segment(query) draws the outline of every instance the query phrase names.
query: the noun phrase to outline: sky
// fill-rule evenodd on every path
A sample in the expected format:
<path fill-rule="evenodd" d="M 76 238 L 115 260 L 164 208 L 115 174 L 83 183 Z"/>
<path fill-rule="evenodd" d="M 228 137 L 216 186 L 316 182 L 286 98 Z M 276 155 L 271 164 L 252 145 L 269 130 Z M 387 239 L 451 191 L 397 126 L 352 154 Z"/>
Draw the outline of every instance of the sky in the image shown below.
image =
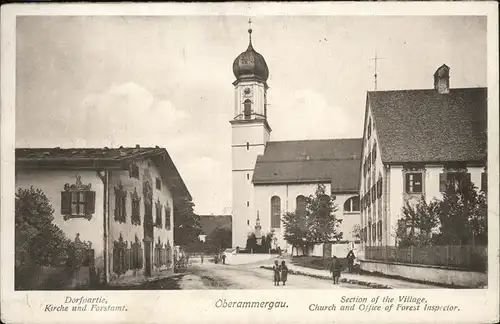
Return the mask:
<path fill-rule="evenodd" d="M 232 62 L 248 45 L 248 16 L 158 16 L 140 17 L 84 16 L 33 16 L 17 18 L 16 56 L 16 147 L 78 147 L 161 146 L 167 149 L 193 197 L 197 214 L 226 214 L 231 212 L 231 121 L 234 108 Z M 252 18 L 252 42 L 255 50 L 264 56 L 269 68 L 268 121 L 272 129 L 271 140 L 293 140 L 361 137 L 367 91 L 374 90 L 374 54 L 378 52 L 378 90 L 425 89 L 433 87 L 433 74 L 441 64 L 450 66 L 450 84 L 452 88 L 486 86 L 486 17 L 436 16 L 264 16 Z"/>

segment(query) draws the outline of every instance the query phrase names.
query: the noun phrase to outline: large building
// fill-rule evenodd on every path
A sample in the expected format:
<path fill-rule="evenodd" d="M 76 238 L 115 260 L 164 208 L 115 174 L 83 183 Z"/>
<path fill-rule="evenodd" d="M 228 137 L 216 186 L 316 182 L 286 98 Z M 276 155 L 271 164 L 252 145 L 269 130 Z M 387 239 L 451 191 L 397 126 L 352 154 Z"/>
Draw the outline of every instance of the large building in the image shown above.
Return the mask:
<path fill-rule="evenodd" d="M 361 216 L 362 238 L 366 245 L 395 245 L 395 231 L 402 208 L 406 202 L 415 203 L 423 196 L 429 201 L 435 197 L 441 197 L 441 192 L 445 191 L 448 183 L 464 181 L 458 177 L 463 174 L 480 189 L 486 190 L 487 88 L 468 88 L 450 89 L 449 74 L 449 66 L 443 65 L 434 73 L 434 88 L 421 90 L 375 91 L 367 93 L 363 141 L 362 169 L 360 178 Z"/>
<path fill-rule="evenodd" d="M 254 230 L 258 218 L 264 235 L 274 230 L 277 245 L 284 249 L 290 249 L 283 237 L 283 228 L 282 217 L 285 213 L 303 209 L 305 205 L 305 198 L 315 192 L 318 184 L 324 184 L 329 193 L 335 196 L 338 209 L 336 216 L 343 220 L 340 230 L 344 233 L 344 240 L 355 240 L 352 233 L 355 225 L 359 223 L 359 198 L 358 194 L 361 151 L 362 147 L 361 139 L 336 139 L 271 142 L 271 128 L 267 118 L 267 97 L 269 69 L 263 56 L 254 50 L 249 29 L 250 39 L 248 48 L 235 59 L 233 65 L 233 72 L 236 79 L 234 83 L 234 118 L 230 121 L 232 125 L 232 173 L 233 247 L 245 248 L 248 234 Z"/>
<path fill-rule="evenodd" d="M 54 218 L 53 223 L 63 231 L 67 237 L 79 245 L 89 257 L 84 259 L 81 270 L 75 284 L 88 284 L 92 277 L 101 282 L 111 283 L 123 276 L 150 276 L 161 272 L 173 270 L 173 253 L 174 249 L 173 226 L 173 206 L 177 200 L 192 198 L 167 151 L 163 148 L 136 148 L 68 149 L 54 148 L 16 149 L 16 170 L 15 181 L 17 189 L 27 189 L 31 187 L 41 189 L 48 198 L 54 209 Z M 70 288 L 75 285 L 74 281 L 64 288 Z"/>

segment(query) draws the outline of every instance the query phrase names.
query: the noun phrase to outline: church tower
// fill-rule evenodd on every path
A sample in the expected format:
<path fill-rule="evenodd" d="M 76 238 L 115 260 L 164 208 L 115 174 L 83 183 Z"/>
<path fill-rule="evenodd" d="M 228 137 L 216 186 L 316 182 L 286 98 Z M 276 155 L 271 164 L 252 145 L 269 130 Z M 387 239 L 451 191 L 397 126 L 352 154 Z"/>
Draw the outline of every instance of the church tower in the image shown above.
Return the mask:
<path fill-rule="evenodd" d="M 236 79 L 233 83 L 234 87 L 234 117 L 230 122 L 232 126 L 232 204 L 233 216 L 232 223 L 233 247 L 239 246 L 241 250 L 245 248 L 248 233 L 252 232 L 256 217 L 254 205 L 252 179 L 257 157 L 263 154 L 266 144 L 270 137 L 271 129 L 267 121 L 267 92 L 268 88 L 267 81 L 269 74 L 268 68 L 263 56 L 255 51 L 252 44 L 252 29 L 248 29 L 249 37 L 249 47 L 233 61 L 233 72 Z"/>

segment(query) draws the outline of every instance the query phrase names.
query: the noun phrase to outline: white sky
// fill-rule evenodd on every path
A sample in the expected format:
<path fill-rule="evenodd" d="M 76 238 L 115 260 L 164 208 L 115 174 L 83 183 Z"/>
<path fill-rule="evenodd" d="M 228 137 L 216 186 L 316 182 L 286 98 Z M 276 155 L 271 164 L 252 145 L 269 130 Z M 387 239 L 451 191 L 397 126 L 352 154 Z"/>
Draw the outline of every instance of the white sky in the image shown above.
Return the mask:
<path fill-rule="evenodd" d="M 17 46 L 16 147 L 85 147 L 152 146 L 157 145 L 167 148 L 193 196 L 197 212 L 203 214 L 231 212 L 231 128 L 229 123 L 233 110 L 232 62 L 248 45 L 247 16 L 170 17 L 23 17 L 17 19 Z M 270 70 L 268 119 L 272 129 L 271 140 L 284 140 L 361 137 L 366 91 L 373 90 L 373 57 L 376 50 L 383 59 L 378 62 L 379 90 L 433 88 L 433 72 L 443 63 L 451 67 L 451 88 L 486 86 L 486 19 L 478 17 L 404 17 L 270 16 L 253 18 L 253 44 L 255 49 L 264 56 Z"/>

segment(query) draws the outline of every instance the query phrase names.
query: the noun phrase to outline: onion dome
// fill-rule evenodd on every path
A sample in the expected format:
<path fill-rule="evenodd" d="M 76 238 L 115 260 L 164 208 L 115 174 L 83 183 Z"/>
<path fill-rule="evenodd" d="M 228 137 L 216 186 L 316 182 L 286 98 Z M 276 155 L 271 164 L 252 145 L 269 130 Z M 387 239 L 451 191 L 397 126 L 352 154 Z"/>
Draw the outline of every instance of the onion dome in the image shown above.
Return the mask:
<path fill-rule="evenodd" d="M 254 50 L 252 45 L 251 38 L 252 29 L 248 29 L 249 37 L 249 45 L 246 51 L 241 53 L 233 62 L 233 72 L 237 80 L 248 79 L 257 79 L 261 81 L 266 82 L 269 75 L 269 71 L 267 65 L 263 56 Z"/>

